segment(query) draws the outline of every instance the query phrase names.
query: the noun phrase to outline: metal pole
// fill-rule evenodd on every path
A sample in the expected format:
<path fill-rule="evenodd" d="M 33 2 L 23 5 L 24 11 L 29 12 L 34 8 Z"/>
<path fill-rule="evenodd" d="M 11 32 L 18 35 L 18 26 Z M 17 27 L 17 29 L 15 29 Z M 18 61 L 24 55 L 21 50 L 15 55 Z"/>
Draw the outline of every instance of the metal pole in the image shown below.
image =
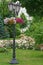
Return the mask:
<path fill-rule="evenodd" d="M 16 50 L 15 43 L 16 34 L 14 33 L 16 33 L 15 24 L 14 26 L 14 32 L 13 36 L 14 34 L 13 39 L 13 57 L 16 61 L 16 55 L 15 48 Z M 15 18 L 16 16 L 15 9 L 13 9 L 13 10 L 15 14 Z"/>
<path fill-rule="evenodd" d="M 15 48 L 16 50 L 15 44 L 16 32 L 16 28 L 15 27 L 16 23 L 13 27 L 14 27 L 13 34 L 13 56 L 14 60 L 16 57 Z M 16 16 L 15 10 L 13 10 L 15 14 L 15 18 Z"/>
<path fill-rule="evenodd" d="M 16 57 L 15 48 L 16 50 L 15 44 L 15 40 L 16 34 L 16 30 L 15 26 L 16 24 L 12 26 L 14 27 L 13 34 L 13 58 L 11 62 L 9 63 L 12 64 L 18 64 L 17 59 L 16 61 Z M 16 14 L 15 12 L 15 16 L 16 18 Z"/>

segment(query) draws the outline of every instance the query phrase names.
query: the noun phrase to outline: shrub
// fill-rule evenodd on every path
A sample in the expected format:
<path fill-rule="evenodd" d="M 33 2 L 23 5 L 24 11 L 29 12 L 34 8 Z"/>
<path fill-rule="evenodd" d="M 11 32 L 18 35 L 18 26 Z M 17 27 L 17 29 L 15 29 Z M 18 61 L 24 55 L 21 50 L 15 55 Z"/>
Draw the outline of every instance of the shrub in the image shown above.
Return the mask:
<path fill-rule="evenodd" d="M 4 25 L 3 21 L 4 22 L 2 17 L 0 15 L 0 39 L 7 38 L 9 38 L 9 36 L 8 32 L 5 31 Z"/>
<path fill-rule="evenodd" d="M 43 43 L 43 22 L 34 22 L 36 23 L 33 22 L 30 27 L 29 30 L 26 31 L 25 34 L 34 38 L 35 38 L 36 44 L 40 44 Z"/>

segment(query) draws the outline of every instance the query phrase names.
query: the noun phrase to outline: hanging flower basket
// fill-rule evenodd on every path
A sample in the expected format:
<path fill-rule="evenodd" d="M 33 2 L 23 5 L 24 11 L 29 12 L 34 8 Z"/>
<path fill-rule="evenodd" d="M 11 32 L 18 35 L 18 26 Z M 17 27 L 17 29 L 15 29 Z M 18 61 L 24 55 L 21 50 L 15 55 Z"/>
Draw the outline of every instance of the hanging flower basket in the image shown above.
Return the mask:
<path fill-rule="evenodd" d="M 23 24 L 24 22 L 22 18 L 18 18 L 12 17 L 10 18 L 5 18 L 4 20 L 4 24 L 9 24 L 10 25 L 18 23 Z"/>

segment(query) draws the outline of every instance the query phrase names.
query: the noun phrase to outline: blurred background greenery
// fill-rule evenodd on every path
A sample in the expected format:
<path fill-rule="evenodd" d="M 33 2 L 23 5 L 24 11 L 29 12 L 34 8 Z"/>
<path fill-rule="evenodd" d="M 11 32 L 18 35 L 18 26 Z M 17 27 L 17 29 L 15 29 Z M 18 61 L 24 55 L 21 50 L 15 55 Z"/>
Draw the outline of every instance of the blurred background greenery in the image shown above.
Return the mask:
<path fill-rule="evenodd" d="M 23 33 L 28 36 L 30 36 L 34 38 L 36 42 L 36 44 L 43 44 L 43 0 L 35 0 L 37 1 L 33 0 L 19 0 L 22 5 L 22 7 L 26 7 L 28 14 L 33 17 L 32 23 L 30 23 L 30 28 L 29 26 L 28 30 L 27 30 Z M 0 16 L 4 19 L 6 17 L 11 17 L 12 13 L 11 15 L 11 12 L 9 12 L 8 5 L 8 3 L 10 0 L 0 0 Z M 20 29 L 21 28 L 25 28 L 28 24 L 27 25 L 28 20 L 26 18 L 24 14 L 22 14 L 21 17 L 21 19 L 22 17 L 25 23 L 22 25 L 16 24 L 16 36 L 19 36 L 21 34 Z M 9 31 L 7 29 L 3 22 L 3 19 L 2 21 L 3 25 L 2 28 L 4 25 L 5 31 L 6 32 L 8 32 L 7 35 L 10 35 L 8 36 L 12 37 L 11 28 L 12 27 L 9 27 Z M 15 2 L 17 0 L 11 0 L 14 1 Z M 0 22 L 1 24 L 1 20 L 0 18 Z M 13 16 L 14 16 L 14 15 L 13 14 Z M 29 22 L 30 22 L 30 21 L 29 20 Z M 3 33 L 4 33 L 4 32 L 3 31 Z"/>

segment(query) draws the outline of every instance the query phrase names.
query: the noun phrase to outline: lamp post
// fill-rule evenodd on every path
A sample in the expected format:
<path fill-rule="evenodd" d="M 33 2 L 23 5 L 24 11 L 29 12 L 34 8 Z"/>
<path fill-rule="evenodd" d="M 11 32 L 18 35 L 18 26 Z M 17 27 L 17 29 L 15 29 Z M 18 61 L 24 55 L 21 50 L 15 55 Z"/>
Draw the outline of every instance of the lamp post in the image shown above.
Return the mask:
<path fill-rule="evenodd" d="M 9 11 L 14 12 L 15 12 L 15 18 L 17 16 L 20 9 L 20 5 L 21 6 L 19 1 L 15 2 L 14 4 L 14 2 L 10 2 L 8 5 Z M 17 64 L 18 63 L 16 59 L 15 48 L 15 35 L 16 37 L 15 32 L 16 32 L 15 29 L 15 23 L 14 25 L 13 36 L 13 58 L 11 62 L 9 63 L 13 64 Z"/>

